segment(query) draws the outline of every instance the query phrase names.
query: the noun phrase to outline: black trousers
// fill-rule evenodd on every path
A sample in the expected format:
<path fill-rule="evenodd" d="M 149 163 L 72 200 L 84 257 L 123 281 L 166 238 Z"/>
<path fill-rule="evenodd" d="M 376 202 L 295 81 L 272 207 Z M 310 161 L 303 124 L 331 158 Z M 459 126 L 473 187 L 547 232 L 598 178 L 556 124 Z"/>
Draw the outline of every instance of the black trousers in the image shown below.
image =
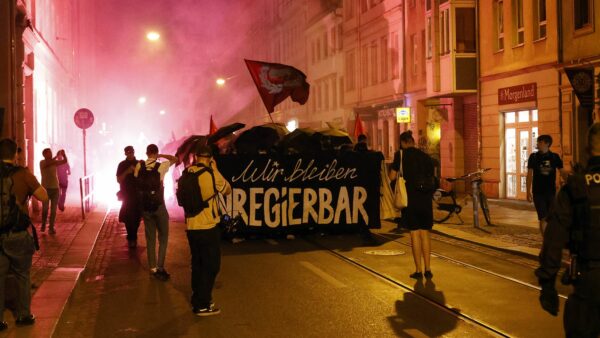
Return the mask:
<path fill-rule="evenodd" d="M 191 277 L 192 292 L 191 303 L 194 308 L 207 308 L 210 304 L 212 300 L 212 291 L 216 277 L 220 269 L 221 254 L 220 249 L 220 241 L 221 239 L 219 226 L 213 228 L 208 230 L 187 230 L 187 236 L 192 258 L 191 270 L 192 268 L 192 279 Z"/>
<path fill-rule="evenodd" d="M 582 275 L 574 287 L 574 292 L 569 297 L 566 303 L 563 321 L 567 338 L 577 338 L 584 337 L 595 338 L 600 335 L 600 267 L 595 269 L 583 272 Z"/>

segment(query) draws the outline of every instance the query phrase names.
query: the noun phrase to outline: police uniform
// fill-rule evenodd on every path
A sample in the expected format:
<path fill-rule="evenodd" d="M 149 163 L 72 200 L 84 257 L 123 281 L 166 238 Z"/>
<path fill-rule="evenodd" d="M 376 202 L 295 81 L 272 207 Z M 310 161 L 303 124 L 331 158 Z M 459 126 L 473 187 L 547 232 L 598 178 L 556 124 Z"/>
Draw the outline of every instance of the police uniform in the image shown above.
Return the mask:
<path fill-rule="evenodd" d="M 589 160 L 587 169 L 582 173 L 569 176 L 568 182 L 560 191 L 548 218 L 548 225 L 544 234 L 544 241 L 540 256 L 540 266 L 536 271 L 542 290 L 540 300 L 544 309 L 556 316 L 558 309 L 558 295 L 555 288 L 556 275 L 561 267 L 562 251 L 565 246 L 573 244 L 573 229 L 580 230 L 577 265 L 580 274 L 574 283 L 574 291 L 569 297 L 565 306 L 564 321 L 565 332 L 567 337 L 598 337 L 600 333 L 600 156 L 595 156 Z M 583 205 L 584 217 L 588 221 L 580 222 L 576 221 L 583 214 L 574 210 Z M 574 227 L 575 221 L 579 226 Z"/>

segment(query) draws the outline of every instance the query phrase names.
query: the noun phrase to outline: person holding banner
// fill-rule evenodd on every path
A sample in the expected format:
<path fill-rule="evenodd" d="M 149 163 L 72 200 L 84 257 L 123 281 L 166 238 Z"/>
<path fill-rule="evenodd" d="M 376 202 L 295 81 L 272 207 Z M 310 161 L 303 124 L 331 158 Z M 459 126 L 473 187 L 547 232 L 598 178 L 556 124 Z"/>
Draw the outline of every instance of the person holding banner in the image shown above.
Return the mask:
<path fill-rule="evenodd" d="M 433 162 L 429 155 L 415 147 L 415 142 L 411 131 L 405 131 L 400 136 L 400 142 L 401 150 L 395 154 L 389 175 L 391 179 L 395 179 L 402 165 L 403 176 L 406 181 L 406 187 L 408 198 L 407 207 L 402 210 L 401 224 L 410 230 L 413 257 L 416 270 L 410 277 L 416 279 L 433 277 L 430 266 L 430 239 L 429 232 L 433 225 L 432 195 L 435 190 L 435 182 Z M 421 262 L 422 258 L 424 265 L 424 271 Z"/>

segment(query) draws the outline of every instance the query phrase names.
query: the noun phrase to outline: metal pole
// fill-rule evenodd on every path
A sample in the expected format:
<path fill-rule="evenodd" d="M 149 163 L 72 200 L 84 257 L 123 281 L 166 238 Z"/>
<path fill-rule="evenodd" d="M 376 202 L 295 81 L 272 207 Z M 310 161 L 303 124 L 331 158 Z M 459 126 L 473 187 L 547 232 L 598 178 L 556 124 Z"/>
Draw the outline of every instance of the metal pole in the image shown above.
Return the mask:
<path fill-rule="evenodd" d="M 475 228 L 479 228 L 479 181 L 480 180 L 476 179 L 471 181 L 472 188 L 473 202 L 473 223 Z"/>
<path fill-rule="evenodd" d="M 87 175 L 87 166 L 86 147 L 86 129 L 83 129 L 83 153 L 84 159 L 83 157 L 84 171 L 84 177 L 88 176 Z"/>
<path fill-rule="evenodd" d="M 80 189 L 81 203 L 81 211 L 82 219 L 85 219 L 84 199 L 83 186 L 83 180 L 81 177 L 79 180 Z"/>

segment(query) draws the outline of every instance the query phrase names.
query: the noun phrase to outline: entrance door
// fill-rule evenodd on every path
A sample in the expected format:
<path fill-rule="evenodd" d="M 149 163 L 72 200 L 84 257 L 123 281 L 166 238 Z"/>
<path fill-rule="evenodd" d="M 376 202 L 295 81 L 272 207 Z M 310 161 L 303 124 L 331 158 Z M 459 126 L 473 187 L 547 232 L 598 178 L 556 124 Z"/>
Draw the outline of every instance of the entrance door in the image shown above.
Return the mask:
<path fill-rule="evenodd" d="M 527 188 L 526 183 L 527 171 L 527 162 L 530 154 L 535 150 L 535 146 L 538 135 L 537 120 L 537 110 L 527 110 L 516 112 L 505 112 L 505 169 L 506 175 L 505 179 L 506 185 L 506 197 L 516 199 L 526 199 Z"/>

